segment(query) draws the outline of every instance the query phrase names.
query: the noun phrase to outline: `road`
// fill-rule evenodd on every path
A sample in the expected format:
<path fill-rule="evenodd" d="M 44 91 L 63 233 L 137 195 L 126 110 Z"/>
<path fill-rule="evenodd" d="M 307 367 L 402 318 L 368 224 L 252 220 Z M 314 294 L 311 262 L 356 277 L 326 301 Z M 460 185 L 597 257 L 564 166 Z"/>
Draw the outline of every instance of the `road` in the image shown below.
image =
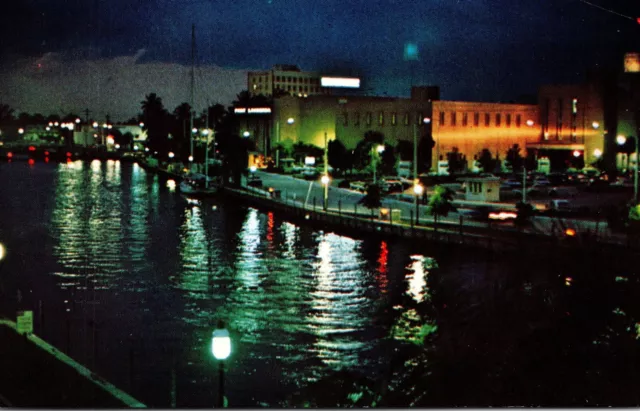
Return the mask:
<path fill-rule="evenodd" d="M 282 198 L 300 205 L 313 206 L 314 202 L 317 209 L 322 209 L 324 189 L 318 180 L 308 181 L 300 179 L 288 175 L 274 174 L 258 170 L 254 173 L 263 180 L 263 188 L 272 187 L 276 190 L 280 190 Z M 580 234 L 588 232 L 592 234 L 596 233 L 600 236 L 609 237 L 623 243 L 625 239 L 619 238 L 608 229 L 606 221 L 597 222 L 592 220 L 541 216 L 531 218 L 531 226 L 526 230 L 554 236 L 564 235 L 566 228 L 572 228 Z M 346 213 L 356 213 L 369 216 L 372 212 L 358 203 L 365 194 L 356 191 L 335 186 L 330 186 L 328 196 L 328 209 L 332 211 L 340 211 Z M 415 213 L 416 205 L 403 201 L 383 199 L 382 203 L 383 207 L 401 210 L 402 221 L 409 224 Z M 464 210 L 459 212 L 452 212 L 445 218 L 441 218 L 439 222 L 455 224 L 460 224 L 462 215 L 462 223 L 466 226 L 488 227 L 488 222 L 474 220 L 464 215 Z M 426 205 L 418 205 L 419 211 L 419 222 L 433 222 L 433 217 L 428 215 Z M 499 227 L 506 230 L 515 230 L 512 222 L 491 221 L 491 226 L 495 228 Z"/>

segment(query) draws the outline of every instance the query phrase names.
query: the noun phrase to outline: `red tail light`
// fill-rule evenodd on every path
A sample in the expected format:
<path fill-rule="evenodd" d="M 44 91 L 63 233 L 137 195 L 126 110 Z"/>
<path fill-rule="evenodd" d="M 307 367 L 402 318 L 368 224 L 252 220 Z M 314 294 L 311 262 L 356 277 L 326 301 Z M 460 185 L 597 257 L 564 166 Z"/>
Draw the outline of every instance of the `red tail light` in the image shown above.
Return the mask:
<path fill-rule="evenodd" d="M 70 152 L 66 152 L 66 156 L 69 157 L 71 157 L 72 153 Z"/>
<path fill-rule="evenodd" d="M 8 152 L 7 154 L 7 158 L 11 159 L 13 156 L 12 152 Z"/>
<path fill-rule="evenodd" d="M 29 146 L 28 149 L 30 151 L 34 151 L 37 149 L 33 146 Z"/>
<path fill-rule="evenodd" d="M 34 165 L 35 162 L 34 159 L 29 159 L 28 162 L 29 165 Z"/>

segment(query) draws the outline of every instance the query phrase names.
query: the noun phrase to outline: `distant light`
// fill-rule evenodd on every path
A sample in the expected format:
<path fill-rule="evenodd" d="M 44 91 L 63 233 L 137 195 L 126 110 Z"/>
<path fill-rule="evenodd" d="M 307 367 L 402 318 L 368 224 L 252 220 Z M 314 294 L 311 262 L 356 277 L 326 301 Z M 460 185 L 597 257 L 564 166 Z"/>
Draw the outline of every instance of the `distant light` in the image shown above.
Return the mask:
<path fill-rule="evenodd" d="M 572 237 L 576 235 L 576 231 L 575 230 L 571 228 L 567 228 L 565 231 L 565 234 L 568 236 Z"/>
<path fill-rule="evenodd" d="M 52 127 L 53 126 L 53 122 L 50 122 L 49 121 L 48 126 Z"/>
<path fill-rule="evenodd" d="M 7 158 L 10 159 L 13 157 L 13 153 L 11 152 L 7 152 Z"/>
<path fill-rule="evenodd" d="M 19 128 L 18 132 L 20 133 L 18 134 L 23 134 L 24 133 L 24 129 L 23 128 Z"/>
<path fill-rule="evenodd" d="M 188 158 L 189 163 L 190 162 L 193 162 L 193 156 L 190 155 Z"/>
<path fill-rule="evenodd" d="M 209 130 L 207 129 L 203 129 L 201 133 L 201 134 L 206 136 L 207 135 L 209 134 Z"/>
<path fill-rule="evenodd" d="M 578 157 L 580 157 L 581 153 L 579 150 L 574 150 L 573 152 L 573 156 L 577 158 Z"/>
<path fill-rule="evenodd" d="M 50 131 L 51 129 L 51 128 L 47 126 L 45 129 L 47 130 L 45 131 Z"/>
<path fill-rule="evenodd" d="M 593 154 L 596 158 L 598 158 L 602 156 L 602 151 L 599 149 L 594 149 Z"/>
<path fill-rule="evenodd" d="M 192 127 L 192 133 L 197 133 L 198 131 L 198 129 L 194 127 L 193 129 Z"/>
<path fill-rule="evenodd" d="M 360 78 L 332 77 L 321 77 L 321 87 L 333 87 L 356 88 L 360 88 Z"/>
<path fill-rule="evenodd" d="M 59 123 L 58 122 L 54 122 L 54 126 L 58 127 L 59 125 Z"/>
<path fill-rule="evenodd" d="M 173 152 L 169 152 L 168 155 L 169 158 L 174 158 L 175 154 Z"/>
<path fill-rule="evenodd" d="M 234 108 L 234 114 L 245 114 L 247 109 L 245 108 Z"/>
<path fill-rule="evenodd" d="M 310 156 L 306 156 L 304 161 L 305 165 L 315 165 L 316 160 L 315 157 Z"/>
<path fill-rule="evenodd" d="M 385 151 L 385 146 L 383 145 L 379 145 L 376 147 L 376 151 L 379 153 L 381 153 Z"/>
<path fill-rule="evenodd" d="M 98 127 L 98 123 L 97 122 L 93 122 L 92 125 L 95 129 L 96 128 Z"/>
<path fill-rule="evenodd" d="M 106 140 L 107 144 L 112 145 L 113 145 L 115 141 L 113 136 L 109 135 Z"/>
<path fill-rule="evenodd" d="M 271 113 L 271 108 L 267 107 L 254 107 L 248 109 L 248 114 L 262 114 Z"/>
<path fill-rule="evenodd" d="M 324 185 L 328 185 L 330 181 L 330 177 L 327 175 L 323 175 L 321 178 L 321 183 Z"/>
<path fill-rule="evenodd" d="M 30 151 L 34 151 L 36 150 L 35 146 L 29 146 L 28 149 Z"/>
<path fill-rule="evenodd" d="M 0 260 L 2 260 L 6 254 L 4 245 L 1 242 L 0 244 Z"/>
<path fill-rule="evenodd" d="M 616 141 L 618 145 L 624 145 L 626 142 L 626 137 L 622 135 L 618 135 L 616 138 Z"/>
<path fill-rule="evenodd" d="M 144 123 L 142 122 L 140 122 L 139 125 L 141 128 L 144 127 Z"/>
<path fill-rule="evenodd" d="M 415 184 L 413 188 L 414 193 L 417 195 L 421 195 L 423 193 L 424 189 L 424 187 L 420 184 Z"/>
<path fill-rule="evenodd" d="M 115 148 L 118 149 L 120 149 L 120 145 L 119 144 L 115 144 Z"/>
<path fill-rule="evenodd" d="M 103 128 L 107 128 L 108 124 L 107 126 L 107 123 L 103 123 L 102 126 Z"/>
<path fill-rule="evenodd" d="M 166 185 L 171 191 L 175 190 L 176 186 L 176 184 L 175 180 L 171 179 L 169 179 L 168 181 L 167 179 Z"/>
<path fill-rule="evenodd" d="M 138 149 L 138 146 L 134 146 L 133 149 L 134 151 L 138 151 L 139 147 Z"/>
<path fill-rule="evenodd" d="M 570 286 L 572 282 L 573 279 L 570 277 L 565 277 L 565 284 L 566 286 Z"/>
<path fill-rule="evenodd" d="M 431 121 L 431 119 L 427 117 L 426 116 L 423 120 L 424 125 L 425 124 L 429 124 Z"/>
<path fill-rule="evenodd" d="M 294 118 L 291 117 L 287 119 L 287 123 L 291 125 L 292 124 L 295 122 Z"/>
<path fill-rule="evenodd" d="M 30 165 L 34 165 L 35 161 L 35 160 L 31 158 L 28 160 L 28 164 Z"/>
<path fill-rule="evenodd" d="M 149 152 L 149 148 L 147 147 L 146 146 L 144 151 L 146 152 Z"/>
<path fill-rule="evenodd" d="M 534 121 L 530 119 L 526 121 L 527 126 L 532 127 L 534 125 Z"/>
<path fill-rule="evenodd" d="M 66 152 L 66 156 L 69 157 L 71 157 L 72 153 L 70 152 Z"/>
<path fill-rule="evenodd" d="M 107 126 L 108 129 L 112 129 L 113 126 L 110 124 L 108 125 Z"/>
<path fill-rule="evenodd" d="M 600 125 L 599 122 L 595 121 L 592 122 L 592 126 L 594 129 L 598 129 Z"/>
<path fill-rule="evenodd" d="M 254 165 L 253 164 L 250 168 L 251 173 L 252 172 L 255 172 L 257 169 L 258 168 Z"/>
<path fill-rule="evenodd" d="M 244 131 L 243 134 L 244 137 L 248 137 L 250 136 L 250 132 L 248 131 Z"/>
<path fill-rule="evenodd" d="M 81 120 L 80 118 L 76 118 L 75 123 L 78 124 L 82 121 Z"/>

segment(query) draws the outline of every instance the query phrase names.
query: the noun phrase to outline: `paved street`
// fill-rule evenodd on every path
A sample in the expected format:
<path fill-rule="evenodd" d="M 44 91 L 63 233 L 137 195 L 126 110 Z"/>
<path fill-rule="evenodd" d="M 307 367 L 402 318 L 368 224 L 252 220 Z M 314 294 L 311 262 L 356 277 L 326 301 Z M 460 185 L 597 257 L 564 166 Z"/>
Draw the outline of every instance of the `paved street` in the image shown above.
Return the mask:
<path fill-rule="evenodd" d="M 295 203 L 301 206 L 305 204 L 310 207 L 315 203 L 317 209 L 322 209 L 323 203 L 323 187 L 318 180 L 309 181 L 292 177 L 288 175 L 275 174 L 257 170 L 254 174 L 262 179 L 264 189 L 271 187 L 281 192 L 281 198 Z M 605 221 L 596 221 L 584 219 L 537 216 L 532 219 L 531 230 L 549 235 L 561 235 L 568 228 L 573 228 L 579 233 L 597 234 L 601 236 L 615 238 L 617 242 L 624 242 L 625 238 L 610 232 Z M 371 211 L 358 203 L 364 194 L 348 189 L 329 186 L 328 209 L 335 211 L 341 210 L 346 213 L 356 213 L 369 216 Z M 383 207 L 401 210 L 402 221 L 409 224 L 411 216 L 415 215 L 415 205 L 404 201 L 382 199 Z M 459 224 L 461 213 L 463 224 L 467 226 L 487 227 L 489 223 L 470 219 L 464 215 L 464 211 L 459 212 L 453 212 L 440 221 L 446 223 Z M 419 205 L 419 222 L 433 221 L 433 217 L 428 215 L 426 205 Z M 512 222 L 492 221 L 491 226 L 507 229 L 514 229 Z"/>

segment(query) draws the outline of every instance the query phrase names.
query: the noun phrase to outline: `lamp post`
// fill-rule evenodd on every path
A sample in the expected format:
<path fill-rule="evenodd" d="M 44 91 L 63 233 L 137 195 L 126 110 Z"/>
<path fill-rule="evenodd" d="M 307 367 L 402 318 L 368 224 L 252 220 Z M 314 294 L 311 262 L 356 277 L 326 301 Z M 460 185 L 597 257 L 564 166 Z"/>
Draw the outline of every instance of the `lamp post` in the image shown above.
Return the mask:
<path fill-rule="evenodd" d="M 634 182 L 634 194 L 633 199 L 635 205 L 638 201 L 638 160 L 639 150 L 638 137 L 629 137 L 634 138 L 635 152 L 635 159 Z M 623 145 L 626 143 L 627 137 L 620 135 L 615 139 L 619 145 Z"/>
<path fill-rule="evenodd" d="M 228 331 L 224 326 L 224 321 L 218 321 L 217 328 L 213 331 L 212 338 L 212 355 L 218 360 L 219 368 L 219 389 L 217 407 L 222 409 L 224 406 L 224 362 L 229 356 L 231 352 L 231 339 Z"/>
<path fill-rule="evenodd" d="M 328 170 L 328 142 L 327 133 L 325 130 L 324 137 L 324 154 L 323 158 L 324 166 L 324 174 L 321 179 L 321 181 L 324 186 L 324 193 L 323 200 L 324 198 L 323 207 L 324 211 L 327 211 L 328 207 L 328 189 L 330 180 Z"/>
<path fill-rule="evenodd" d="M 375 157 L 374 156 L 374 151 L 372 147 L 371 153 L 371 157 L 373 169 L 373 184 L 377 184 L 377 162 Z M 385 146 L 383 145 L 377 145 L 375 148 L 375 152 L 377 152 L 378 156 L 385 150 Z"/>
<path fill-rule="evenodd" d="M 424 188 L 417 179 L 414 182 L 414 186 L 413 188 L 415 196 L 414 197 L 415 208 L 416 220 L 416 225 L 420 224 L 419 223 L 419 202 L 418 198 L 423 194 L 424 190 Z"/>

